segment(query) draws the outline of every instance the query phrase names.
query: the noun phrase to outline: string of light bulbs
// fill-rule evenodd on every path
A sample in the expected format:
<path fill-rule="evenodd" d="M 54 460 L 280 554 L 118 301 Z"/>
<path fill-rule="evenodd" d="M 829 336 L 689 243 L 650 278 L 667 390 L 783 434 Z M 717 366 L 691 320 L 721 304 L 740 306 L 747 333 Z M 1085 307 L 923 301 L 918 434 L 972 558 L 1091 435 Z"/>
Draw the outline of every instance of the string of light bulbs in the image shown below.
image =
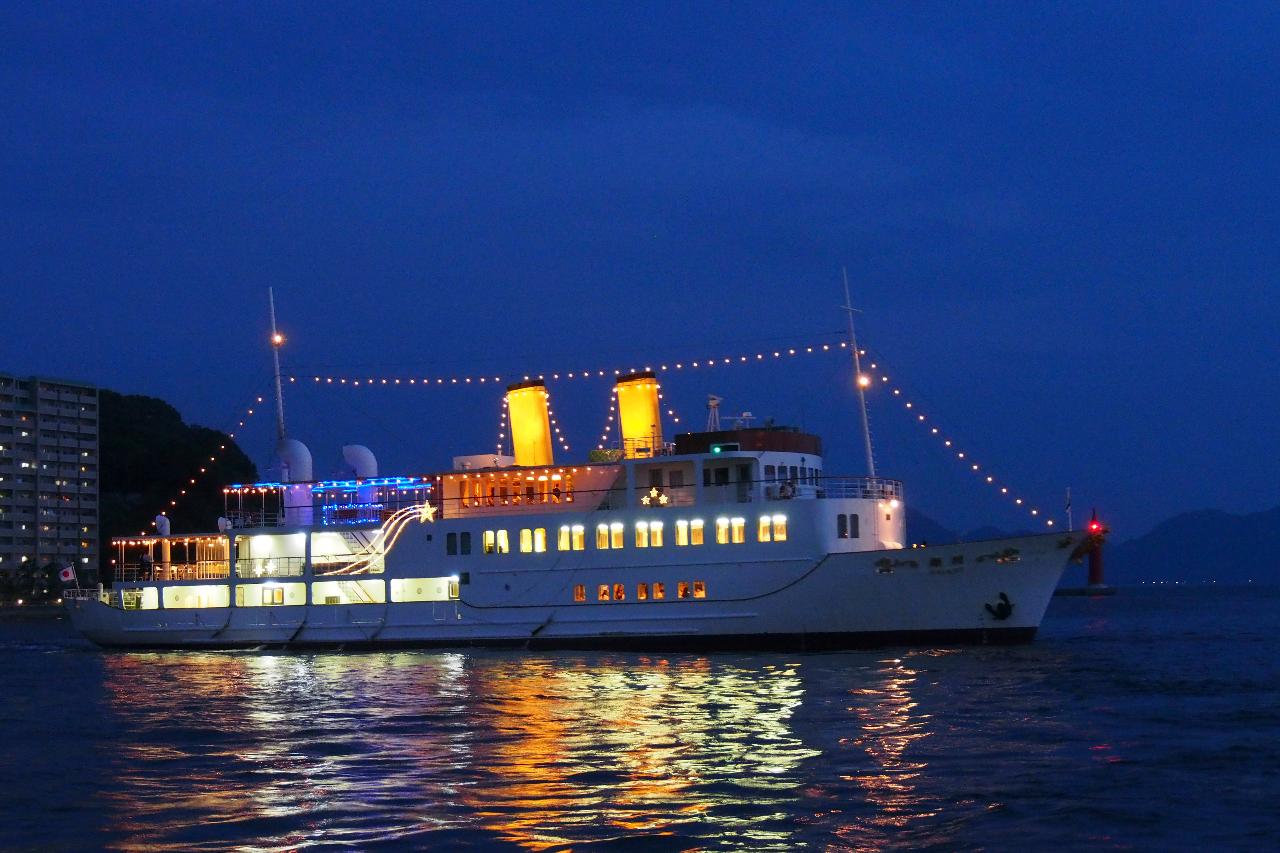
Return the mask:
<path fill-rule="evenodd" d="M 188 482 L 168 502 L 167 506 L 156 514 L 166 516 L 178 506 L 181 499 L 186 497 L 189 493 L 227 451 L 228 445 L 224 443 L 220 443 L 217 450 L 207 458 L 207 463 L 198 468 L 197 476 L 188 478 Z M 242 430 L 250 419 L 257 413 L 259 407 L 264 401 L 263 396 L 257 396 L 252 404 L 247 406 L 236 422 L 236 431 Z M 228 432 L 228 438 L 234 440 L 238 432 Z M 149 523 L 152 528 L 157 528 L 157 521 L 153 520 Z M 148 534 L 144 528 L 138 535 L 143 536 Z"/>

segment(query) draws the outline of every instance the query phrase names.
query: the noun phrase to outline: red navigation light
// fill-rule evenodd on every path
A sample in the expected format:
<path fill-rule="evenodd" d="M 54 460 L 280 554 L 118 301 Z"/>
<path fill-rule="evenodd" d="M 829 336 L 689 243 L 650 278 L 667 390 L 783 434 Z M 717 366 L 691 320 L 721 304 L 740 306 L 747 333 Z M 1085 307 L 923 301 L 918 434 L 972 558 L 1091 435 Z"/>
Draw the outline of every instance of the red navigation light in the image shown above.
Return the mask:
<path fill-rule="evenodd" d="M 1088 528 L 1091 533 L 1096 533 L 1101 532 L 1102 528 L 1102 524 L 1096 520 L 1089 523 Z"/>

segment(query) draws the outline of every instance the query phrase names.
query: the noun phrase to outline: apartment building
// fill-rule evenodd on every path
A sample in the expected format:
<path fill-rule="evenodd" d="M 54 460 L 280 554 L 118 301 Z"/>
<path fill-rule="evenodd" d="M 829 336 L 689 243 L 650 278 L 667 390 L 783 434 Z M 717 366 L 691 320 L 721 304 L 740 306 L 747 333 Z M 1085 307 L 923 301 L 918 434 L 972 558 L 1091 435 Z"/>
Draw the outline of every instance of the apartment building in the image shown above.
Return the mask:
<path fill-rule="evenodd" d="M 99 499 L 99 404 L 97 387 L 80 383 L 41 377 L 22 377 L 0 374 L 0 572 L 11 573 L 50 564 L 74 564 L 83 577 L 85 569 L 98 569 Z"/>

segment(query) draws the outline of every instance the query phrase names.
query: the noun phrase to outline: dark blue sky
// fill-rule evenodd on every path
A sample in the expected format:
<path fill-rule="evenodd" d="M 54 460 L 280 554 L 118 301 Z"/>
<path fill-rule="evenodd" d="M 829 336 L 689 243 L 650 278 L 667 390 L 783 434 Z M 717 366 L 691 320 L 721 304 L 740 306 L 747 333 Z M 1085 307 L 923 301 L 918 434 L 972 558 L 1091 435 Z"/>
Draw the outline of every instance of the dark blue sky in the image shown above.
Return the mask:
<path fill-rule="evenodd" d="M 1244 512 L 1280 503 L 1277 272 L 1280 8 L 1273 4 L 1016 4 L 504 6 L 488 15 L 463 5 L 68 4 L 0 10 L 1 370 L 57 374 L 172 400 L 191 420 L 226 428 L 236 408 L 266 387 L 265 288 L 274 285 L 290 341 L 285 362 L 307 372 L 359 367 L 361 373 L 516 373 L 741 353 L 824 338 L 841 328 L 839 267 L 848 264 L 866 342 L 885 356 L 902 386 L 976 458 L 1048 509 L 1071 484 L 1078 509 L 1096 502 L 1127 536 L 1176 511 L 1209 506 Z M 319 474 L 331 473 L 340 441 L 368 442 L 388 467 L 425 469 L 494 444 L 499 400 L 493 391 L 295 391 L 289 397 L 291 432 L 312 445 Z M 831 469 L 861 471 L 847 363 L 833 355 L 787 365 L 669 378 L 665 389 L 687 422 L 701 423 L 705 396 L 825 433 Z M 880 392 L 870 401 L 881 473 L 902 478 L 915 505 L 955 526 L 1022 523 Z M 553 386 L 556 406 L 576 450 L 591 446 L 606 413 L 607 382 Z M 270 460 L 269 422 L 256 419 L 243 444 L 261 465 Z"/>

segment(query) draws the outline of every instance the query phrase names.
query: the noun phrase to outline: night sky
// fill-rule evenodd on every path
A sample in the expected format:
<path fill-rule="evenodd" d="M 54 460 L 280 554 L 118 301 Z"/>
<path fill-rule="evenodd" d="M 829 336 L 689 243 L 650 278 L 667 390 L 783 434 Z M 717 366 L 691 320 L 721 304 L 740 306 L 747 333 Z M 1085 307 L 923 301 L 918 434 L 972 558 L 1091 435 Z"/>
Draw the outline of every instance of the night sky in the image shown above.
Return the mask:
<path fill-rule="evenodd" d="M 880 474 L 903 479 L 912 503 L 952 527 L 1034 525 L 965 467 L 969 458 L 1060 519 L 1063 489 L 1072 486 L 1078 518 L 1096 503 L 1124 539 L 1179 511 L 1208 507 L 1250 512 L 1280 504 L 1278 355 L 1280 5 L 1204 4 L 502 4 L 490 15 L 459 4 L 221 4 L 7 4 L 0 13 L 0 371 L 68 377 L 170 400 L 189 420 L 225 429 L 269 382 L 265 288 L 274 286 L 284 332 L 287 375 L 503 376 L 658 365 L 836 341 L 842 329 L 840 267 L 849 267 L 860 332 L 904 397 L 879 387 L 869 400 Z M 495 446 L 500 394 L 492 387 L 339 389 L 288 387 L 289 432 L 312 446 L 318 475 L 337 474 L 341 442 L 368 443 L 388 469 L 423 471 Z M 665 393 L 685 424 L 702 426 L 705 398 L 824 434 L 830 472 L 863 473 L 849 360 L 838 352 L 664 376 Z M 598 442 L 610 382 L 552 381 L 553 404 L 576 457 Z M 242 433 L 243 448 L 269 473 L 273 427 L 260 412 Z M 963 464 L 913 419 L 920 411 L 969 453 Z"/>

